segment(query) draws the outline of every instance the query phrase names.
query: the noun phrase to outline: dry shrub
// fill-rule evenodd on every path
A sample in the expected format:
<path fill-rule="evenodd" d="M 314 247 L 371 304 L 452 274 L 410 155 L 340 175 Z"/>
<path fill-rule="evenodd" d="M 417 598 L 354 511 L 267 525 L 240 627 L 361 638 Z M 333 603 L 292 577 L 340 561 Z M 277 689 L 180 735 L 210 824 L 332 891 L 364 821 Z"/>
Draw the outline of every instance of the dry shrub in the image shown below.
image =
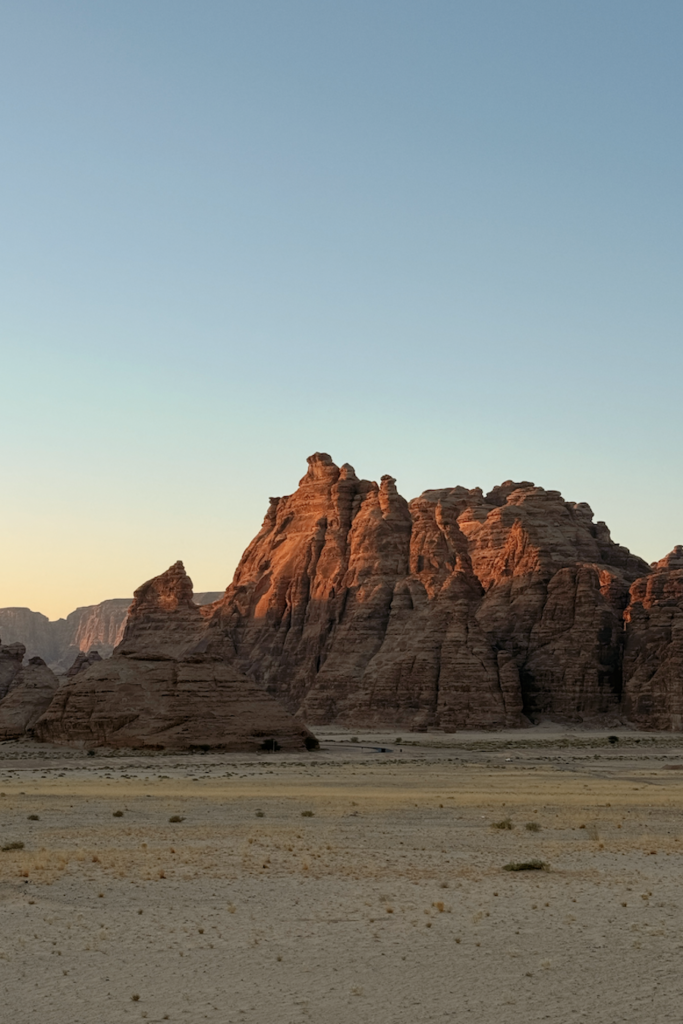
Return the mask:
<path fill-rule="evenodd" d="M 526 871 L 549 870 L 549 865 L 545 862 L 539 859 L 534 859 L 527 861 L 511 862 L 503 866 L 503 870 L 515 872 Z"/>
<path fill-rule="evenodd" d="M 510 830 L 514 827 L 512 822 L 509 817 L 496 822 L 491 823 L 491 828 L 502 830 Z"/>

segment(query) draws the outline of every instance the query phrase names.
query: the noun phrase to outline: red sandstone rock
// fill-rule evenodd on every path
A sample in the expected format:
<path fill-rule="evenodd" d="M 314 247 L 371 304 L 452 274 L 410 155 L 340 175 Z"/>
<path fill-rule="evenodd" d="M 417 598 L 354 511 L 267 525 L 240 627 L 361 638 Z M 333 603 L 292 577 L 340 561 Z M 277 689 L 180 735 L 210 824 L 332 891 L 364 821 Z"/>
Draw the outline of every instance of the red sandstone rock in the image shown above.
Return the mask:
<path fill-rule="evenodd" d="M 207 614 L 193 602 L 192 582 L 186 573 L 182 562 L 178 561 L 165 572 L 142 585 L 136 592 L 128 613 L 122 640 L 113 653 L 118 655 L 148 659 L 171 659 L 181 654 L 202 636 Z"/>
<path fill-rule="evenodd" d="M 261 749 L 305 750 L 318 746 L 314 736 L 259 685 L 243 676 L 237 668 L 194 649 L 207 620 L 192 601 L 192 583 L 180 562 L 138 589 L 129 614 L 123 639 L 112 658 L 93 662 L 66 682 L 35 726 L 35 736 L 40 740 L 79 746 L 94 746 L 176 748 L 200 747 L 254 751 Z"/>
<path fill-rule="evenodd" d="M 625 613 L 626 629 L 626 644 L 624 660 L 624 711 L 630 720 L 647 728 L 679 730 L 683 728 L 683 546 L 678 546 L 654 566 L 652 573 L 636 581 L 631 588 L 630 601 Z"/>
<path fill-rule="evenodd" d="M 427 491 L 408 504 L 397 492 L 393 478 L 383 477 L 380 485 L 358 479 L 351 466 L 336 467 L 328 455 L 318 453 L 309 459 L 309 469 L 294 495 L 272 500 L 261 531 L 247 549 L 223 600 L 213 609 L 204 648 L 232 661 L 249 676 L 260 680 L 294 712 L 313 723 L 335 721 L 352 725 L 394 724 L 415 728 L 485 728 L 519 725 L 542 716 L 579 721 L 620 712 L 623 617 L 630 585 L 650 567 L 611 540 L 605 523 L 595 523 L 588 505 L 565 502 L 559 493 L 511 480 L 487 494 L 458 487 Z"/>

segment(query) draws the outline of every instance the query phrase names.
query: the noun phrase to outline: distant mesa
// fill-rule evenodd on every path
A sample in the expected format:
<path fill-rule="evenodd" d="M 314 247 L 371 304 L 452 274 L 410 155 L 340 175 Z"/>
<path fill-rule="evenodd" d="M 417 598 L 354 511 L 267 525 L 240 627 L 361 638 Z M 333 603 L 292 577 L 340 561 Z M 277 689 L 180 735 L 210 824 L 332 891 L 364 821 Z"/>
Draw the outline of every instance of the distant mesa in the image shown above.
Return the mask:
<path fill-rule="evenodd" d="M 121 641 L 131 598 L 107 600 L 95 605 L 78 608 L 64 619 L 51 621 L 44 615 L 26 608 L 11 607 L 0 609 L 0 633 L 7 643 L 19 642 L 25 646 L 28 657 L 40 656 L 54 672 L 61 673 L 70 669 L 77 654 L 96 650 L 104 658 L 111 656 L 115 646 Z M 223 591 L 201 593 L 194 596 L 194 603 L 201 605 L 215 602 L 223 596 Z"/>

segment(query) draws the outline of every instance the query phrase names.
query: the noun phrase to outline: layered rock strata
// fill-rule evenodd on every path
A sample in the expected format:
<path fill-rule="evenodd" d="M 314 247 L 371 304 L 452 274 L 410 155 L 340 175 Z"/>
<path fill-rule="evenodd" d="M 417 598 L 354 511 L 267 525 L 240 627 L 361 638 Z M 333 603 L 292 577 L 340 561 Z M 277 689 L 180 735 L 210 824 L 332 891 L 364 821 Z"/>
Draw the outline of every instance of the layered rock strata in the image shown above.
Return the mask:
<path fill-rule="evenodd" d="M 58 680 L 41 658 L 34 657 L 24 666 L 19 661 L 19 669 L 14 675 L 4 697 L 0 702 L 0 741 L 16 739 L 31 731 L 38 718 L 45 712 L 51 703 L 58 689 Z"/>
<path fill-rule="evenodd" d="M 327 454 L 315 454 L 295 494 L 272 500 L 261 530 L 246 550 L 224 598 L 211 610 L 204 647 L 260 681 L 294 713 L 313 723 L 337 722 L 352 725 L 395 724 L 416 729 L 496 728 L 527 724 L 545 717 L 565 721 L 616 721 L 624 710 L 624 667 L 636 666 L 638 645 L 633 638 L 625 664 L 625 611 L 652 577 L 649 565 L 612 540 L 604 522 L 595 523 L 589 505 L 571 502 L 528 481 L 508 481 L 489 492 L 458 487 L 430 490 L 408 503 L 398 494 L 393 477 L 384 476 L 379 484 L 358 479 L 351 465 L 336 466 Z M 659 621 L 644 596 L 642 604 L 651 632 Z M 669 566 L 653 574 L 668 578 L 664 590 L 678 587 Z M 660 693 L 667 668 L 663 665 L 659 676 L 646 684 Z M 647 701 L 641 694 L 639 706 L 648 722 Z M 633 611 L 626 618 L 633 637 Z"/>
<path fill-rule="evenodd" d="M 260 686 L 242 675 L 237 668 L 201 651 L 192 650 L 205 628 L 206 618 L 192 600 L 192 584 L 180 561 L 163 574 L 143 585 L 135 594 L 121 644 L 110 659 L 98 660 L 76 672 L 60 689 L 33 731 L 39 740 L 78 746 L 181 748 L 201 747 L 235 751 L 315 749 L 317 742 L 310 732 Z"/>
<path fill-rule="evenodd" d="M 39 656 L 57 673 L 67 671 L 78 655 L 96 650 L 102 657 L 109 657 L 122 639 L 131 598 L 106 600 L 96 605 L 80 607 L 63 619 L 51 621 L 44 615 L 26 608 L 16 607 L 0 608 L 0 631 L 7 641 L 20 643 L 25 646 L 28 657 Z M 196 606 L 214 602 L 223 595 L 218 592 L 206 592 L 193 595 Z"/>
<path fill-rule="evenodd" d="M 25 645 L 19 643 L 3 644 L 0 639 L 0 701 L 4 698 L 21 670 L 23 661 L 26 651 Z"/>
<path fill-rule="evenodd" d="M 0 608 L 0 629 L 6 638 L 24 645 L 29 657 L 39 656 L 56 672 L 65 672 L 79 653 L 96 649 L 102 657 L 108 657 L 122 638 L 127 614 L 131 601 L 127 599 L 111 599 L 96 605 L 80 607 L 63 619 L 51 621 L 44 615 L 26 608 Z"/>
<path fill-rule="evenodd" d="M 679 730 L 683 728 L 683 546 L 678 546 L 654 566 L 652 573 L 636 581 L 631 588 L 629 604 L 625 612 L 626 622 L 624 668 L 624 711 L 630 721 L 648 728 Z"/>
<path fill-rule="evenodd" d="M 79 652 L 66 674 L 67 679 L 71 679 L 80 672 L 82 672 L 93 664 L 102 660 L 101 656 L 97 650 L 93 650 L 87 653 Z"/>

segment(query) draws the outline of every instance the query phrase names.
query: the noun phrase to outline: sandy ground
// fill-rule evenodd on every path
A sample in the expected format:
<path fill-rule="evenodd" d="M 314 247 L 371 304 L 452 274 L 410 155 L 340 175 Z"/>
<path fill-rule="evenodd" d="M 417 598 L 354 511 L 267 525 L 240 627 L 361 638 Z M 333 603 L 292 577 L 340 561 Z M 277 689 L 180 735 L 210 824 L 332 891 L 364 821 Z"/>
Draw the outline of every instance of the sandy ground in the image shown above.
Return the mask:
<path fill-rule="evenodd" d="M 438 736 L 362 735 L 355 744 L 341 731 L 323 730 L 320 754 L 280 756 L 100 754 L 92 757 L 43 745 L 0 744 L 0 847 L 23 841 L 25 847 L 0 851 L 0 1020 L 20 1024 L 116 1024 L 133 1020 L 270 1024 L 373 1022 L 388 1024 L 445 1021 L 509 1024 L 537 1021 L 658 1022 L 683 1020 L 683 822 L 683 737 L 621 733 L 616 745 L 603 734 L 532 730 L 515 734 Z M 547 871 L 508 872 L 504 864 L 533 859 L 547 861 Z"/>

